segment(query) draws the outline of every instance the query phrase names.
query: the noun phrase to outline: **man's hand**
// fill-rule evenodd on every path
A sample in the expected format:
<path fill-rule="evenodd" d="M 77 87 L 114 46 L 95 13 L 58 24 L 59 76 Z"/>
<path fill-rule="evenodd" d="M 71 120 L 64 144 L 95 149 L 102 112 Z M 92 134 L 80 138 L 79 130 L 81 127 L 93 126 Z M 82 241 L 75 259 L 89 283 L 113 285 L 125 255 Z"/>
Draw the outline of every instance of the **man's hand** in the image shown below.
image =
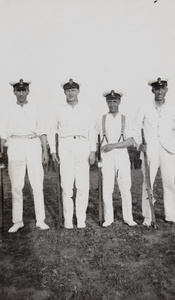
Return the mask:
<path fill-rule="evenodd" d="M 57 161 L 57 163 L 59 163 L 59 159 L 56 153 L 52 153 L 52 161 Z"/>
<path fill-rule="evenodd" d="M 94 164 L 96 159 L 95 152 L 96 151 L 91 151 L 89 157 L 89 164 L 92 165 Z"/>
<path fill-rule="evenodd" d="M 103 146 L 102 145 L 101 151 L 104 152 L 108 152 L 114 149 L 115 149 L 115 144 L 107 144 Z"/>
<path fill-rule="evenodd" d="M 140 144 L 139 149 L 139 151 L 146 152 L 147 150 L 147 144 Z"/>
<path fill-rule="evenodd" d="M 47 151 L 43 151 L 42 156 L 42 161 L 43 165 L 46 165 L 47 164 L 49 160 L 49 156 Z"/>

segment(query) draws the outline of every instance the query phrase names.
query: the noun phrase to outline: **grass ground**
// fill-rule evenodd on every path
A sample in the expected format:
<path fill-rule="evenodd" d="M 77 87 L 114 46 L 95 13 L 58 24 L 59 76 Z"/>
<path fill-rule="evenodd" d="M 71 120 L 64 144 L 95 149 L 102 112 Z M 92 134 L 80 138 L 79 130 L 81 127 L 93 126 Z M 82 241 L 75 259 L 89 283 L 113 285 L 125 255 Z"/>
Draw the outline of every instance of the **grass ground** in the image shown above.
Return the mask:
<path fill-rule="evenodd" d="M 98 184 L 97 169 L 92 167 L 90 177 L 90 194 L 87 215 L 87 227 L 83 229 L 76 229 L 76 227 L 72 230 L 60 229 L 58 217 L 58 208 L 56 196 L 56 175 L 52 170 L 45 175 L 44 189 L 46 213 L 46 222 L 50 226 L 50 230 L 44 232 L 36 229 L 32 193 L 27 178 L 24 190 L 24 220 L 25 226 L 14 235 L 7 232 L 11 224 L 11 196 L 9 180 L 5 170 L 4 175 L 4 190 L 5 194 L 4 213 L 4 226 L 3 239 L 1 246 L 0 274 L 1 278 L 0 289 L 0 299 L 7 300 L 106 300 L 175 300 L 175 227 L 164 222 L 164 216 L 161 179 L 158 174 L 155 185 L 155 196 L 157 200 L 155 207 L 158 229 L 148 229 L 142 226 L 141 205 L 141 189 L 142 175 L 140 169 L 132 170 L 132 179 L 133 211 L 134 219 L 139 223 L 137 227 L 132 228 L 123 223 L 120 195 L 116 184 L 114 191 L 114 203 L 115 221 L 113 225 L 108 228 L 101 228 L 98 223 Z"/>

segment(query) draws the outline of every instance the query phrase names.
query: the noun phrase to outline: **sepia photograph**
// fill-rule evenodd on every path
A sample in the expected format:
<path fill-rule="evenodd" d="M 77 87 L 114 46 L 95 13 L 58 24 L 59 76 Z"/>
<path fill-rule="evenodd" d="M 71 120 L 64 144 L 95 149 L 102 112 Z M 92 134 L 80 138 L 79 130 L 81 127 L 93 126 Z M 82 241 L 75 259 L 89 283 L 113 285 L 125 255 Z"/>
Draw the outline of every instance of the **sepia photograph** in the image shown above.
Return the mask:
<path fill-rule="evenodd" d="M 0 0 L 0 155 L 0 299 L 9 300 L 175 300 L 175 95 L 175 0 Z"/>

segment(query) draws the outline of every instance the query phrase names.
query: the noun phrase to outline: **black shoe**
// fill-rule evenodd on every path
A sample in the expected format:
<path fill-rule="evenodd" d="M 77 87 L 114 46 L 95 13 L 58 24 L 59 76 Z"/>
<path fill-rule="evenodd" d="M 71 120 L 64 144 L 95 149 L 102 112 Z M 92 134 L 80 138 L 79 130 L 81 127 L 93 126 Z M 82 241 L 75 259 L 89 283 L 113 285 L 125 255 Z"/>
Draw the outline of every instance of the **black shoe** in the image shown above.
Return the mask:
<path fill-rule="evenodd" d="M 170 224 L 170 225 L 174 225 L 175 223 L 174 221 L 163 220 L 165 221 L 163 222 Z"/>

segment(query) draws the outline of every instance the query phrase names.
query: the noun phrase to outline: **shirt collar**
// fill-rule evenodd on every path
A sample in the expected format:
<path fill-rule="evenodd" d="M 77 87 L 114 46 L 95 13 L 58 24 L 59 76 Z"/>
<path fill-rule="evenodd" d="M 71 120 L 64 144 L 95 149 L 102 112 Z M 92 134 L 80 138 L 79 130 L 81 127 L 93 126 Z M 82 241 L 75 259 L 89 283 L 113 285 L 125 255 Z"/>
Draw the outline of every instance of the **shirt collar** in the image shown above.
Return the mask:
<path fill-rule="evenodd" d="M 72 105 L 67 102 L 66 101 L 65 106 L 73 108 Z M 79 106 L 79 102 L 77 102 L 74 107 L 74 108 L 78 106 Z"/>
<path fill-rule="evenodd" d="M 160 106 L 156 105 L 156 101 L 154 100 L 153 99 L 153 104 L 156 109 L 158 108 L 162 108 L 166 106 L 167 104 L 166 99 L 165 102 Z"/>

